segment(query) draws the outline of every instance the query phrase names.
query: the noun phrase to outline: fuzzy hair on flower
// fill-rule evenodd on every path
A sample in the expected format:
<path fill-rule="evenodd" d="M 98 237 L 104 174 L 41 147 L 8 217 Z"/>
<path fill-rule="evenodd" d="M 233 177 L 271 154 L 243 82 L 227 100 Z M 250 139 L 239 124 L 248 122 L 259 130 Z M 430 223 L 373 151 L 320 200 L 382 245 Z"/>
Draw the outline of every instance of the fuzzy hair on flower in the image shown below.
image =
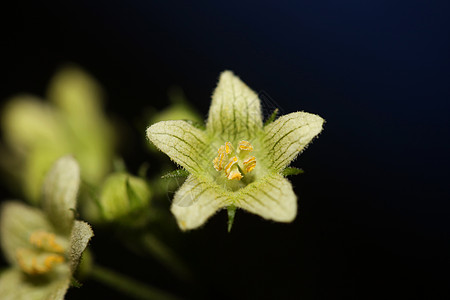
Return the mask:
<path fill-rule="evenodd" d="M 0 274 L 0 291 L 1 299 L 10 300 L 62 300 L 71 282 L 72 276 L 78 265 L 82 254 L 93 234 L 91 227 L 85 222 L 75 220 L 74 216 L 80 179 L 80 170 L 77 162 L 70 156 L 66 156 L 55 162 L 45 179 L 43 189 L 43 196 L 40 203 L 42 209 L 26 205 L 18 201 L 9 201 L 2 205 L 0 215 L 0 237 L 1 247 L 6 259 L 12 266 Z"/>
<path fill-rule="evenodd" d="M 171 209 L 181 230 L 194 229 L 204 224 L 214 213 L 223 208 L 228 208 L 229 216 L 234 215 L 235 208 L 240 208 L 269 220 L 281 222 L 290 222 L 295 219 L 297 212 L 297 198 L 289 181 L 283 176 L 283 172 L 298 155 L 321 131 L 324 120 L 317 115 L 304 112 L 295 112 L 280 117 L 269 124 L 264 124 L 259 96 L 230 71 L 225 71 L 220 76 L 218 85 L 214 92 L 205 129 L 183 120 L 157 122 L 147 129 L 147 137 L 155 146 L 166 154 L 176 163 L 189 172 L 189 176 L 175 194 Z"/>

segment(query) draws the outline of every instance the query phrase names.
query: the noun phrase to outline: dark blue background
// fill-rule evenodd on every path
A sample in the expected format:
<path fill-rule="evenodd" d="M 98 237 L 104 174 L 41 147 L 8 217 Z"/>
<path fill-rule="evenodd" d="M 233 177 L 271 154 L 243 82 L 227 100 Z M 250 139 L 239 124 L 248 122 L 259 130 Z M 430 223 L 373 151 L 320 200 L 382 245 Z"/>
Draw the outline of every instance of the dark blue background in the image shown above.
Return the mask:
<path fill-rule="evenodd" d="M 2 100 L 22 90 L 42 95 L 50 76 L 60 64 L 69 61 L 80 64 L 100 80 L 108 94 L 108 111 L 132 122 L 146 106 L 165 107 L 167 89 L 173 84 L 181 86 L 194 105 L 206 115 L 212 91 L 222 70 L 231 69 L 255 90 L 262 91 L 286 112 L 302 110 L 319 114 L 327 120 L 324 131 L 293 165 L 306 169 L 305 175 L 291 179 L 299 196 L 299 216 L 292 225 L 270 223 L 240 211 L 231 235 L 225 233 L 225 213 L 221 213 L 200 230 L 184 235 L 180 251 L 199 277 L 191 287 L 184 286 L 165 274 L 161 267 L 144 267 L 138 262 L 121 268 L 149 282 L 189 297 L 203 291 L 204 298 L 269 299 L 273 298 L 322 299 L 376 299 L 394 296 L 400 299 L 436 299 L 449 297 L 450 209 L 449 179 L 450 21 L 450 1 L 274 1 L 270 2 L 212 1 L 181 2 L 177 1 L 78 1 L 17 4 L 3 12 L 6 22 L 0 42 L 2 78 L 0 92 Z M 97 292 L 108 293 L 99 286 L 89 283 L 83 289 L 69 293 L 72 299 Z M 128 149 L 124 154 L 129 163 L 136 166 L 150 157 L 143 152 L 134 153 Z M 119 261 L 112 251 L 109 255 L 97 253 L 99 261 Z"/>

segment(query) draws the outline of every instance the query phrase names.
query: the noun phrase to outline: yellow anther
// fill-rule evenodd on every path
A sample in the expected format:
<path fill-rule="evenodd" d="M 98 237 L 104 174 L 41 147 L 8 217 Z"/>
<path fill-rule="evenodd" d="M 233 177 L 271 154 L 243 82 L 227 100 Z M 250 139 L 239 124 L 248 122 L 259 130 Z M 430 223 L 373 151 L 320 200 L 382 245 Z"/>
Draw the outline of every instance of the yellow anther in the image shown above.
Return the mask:
<path fill-rule="evenodd" d="M 236 156 L 232 157 L 231 159 L 225 168 L 225 173 L 228 175 L 230 173 L 232 166 L 238 162 L 238 160 Z"/>
<path fill-rule="evenodd" d="M 226 154 L 230 154 L 234 150 L 232 144 L 230 142 L 226 142 L 225 145 L 225 150 Z"/>
<path fill-rule="evenodd" d="M 247 141 L 243 140 L 239 142 L 239 150 L 244 151 L 253 151 L 253 146 Z"/>
<path fill-rule="evenodd" d="M 220 154 L 225 152 L 225 146 L 223 145 L 219 147 L 218 151 L 218 155 L 220 155 Z"/>
<path fill-rule="evenodd" d="M 60 255 L 52 254 L 46 257 L 44 261 L 44 264 L 49 271 L 55 264 L 64 262 L 64 258 Z"/>
<path fill-rule="evenodd" d="M 218 150 L 218 156 L 213 160 L 214 166 L 214 167 L 217 171 L 221 171 L 223 168 L 225 161 L 226 163 L 227 158 L 226 147 L 222 145 Z"/>
<path fill-rule="evenodd" d="M 230 180 L 239 180 L 243 178 L 243 177 L 240 172 L 236 169 L 237 170 L 233 170 L 228 174 L 227 178 Z"/>
<path fill-rule="evenodd" d="M 52 270 L 55 265 L 64 262 L 64 257 L 59 254 L 50 254 L 40 253 L 39 251 L 23 248 L 19 248 L 16 252 L 17 260 L 20 267 L 25 273 L 32 275 L 43 274 L 48 272 Z"/>
<path fill-rule="evenodd" d="M 217 171 L 221 171 L 222 169 L 220 162 L 220 159 L 221 158 L 217 157 L 213 160 L 214 167 Z"/>
<path fill-rule="evenodd" d="M 29 240 L 31 244 L 36 246 L 37 247 L 50 252 L 63 253 L 64 253 L 64 251 L 63 247 L 56 242 L 55 238 L 56 238 L 54 234 L 53 233 L 49 233 L 45 231 L 35 231 L 30 235 L 30 239 Z"/>
<path fill-rule="evenodd" d="M 256 158 L 253 156 L 249 156 L 249 152 L 253 151 L 253 147 L 248 141 L 242 140 L 238 144 L 237 152 L 233 147 L 233 145 L 229 142 L 227 142 L 223 145 L 219 147 L 217 157 L 213 160 L 214 168 L 218 171 L 224 170 L 227 179 L 232 180 L 240 180 L 243 178 L 243 174 L 246 174 L 250 172 L 255 168 L 256 164 Z"/>
<path fill-rule="evenodd" d="M 252 165 L 247 167 L 246 170 L 247 173 L 251 172 L 255 167 L 256 165 L 256 163 Z"/>
<path fill-rule="evenodd" d="M 243 163 L 245 168 L 246 173 L 248 173 L 252 171 L 255 168 L 256 164 L 256 158 L 253 156 L 251 156 L 245 160 L 244 161 Z"/>
<path fill-rule="evenodd" d="M 221 171 L 223 168 L 224 163 L 225 159 L 225 155 L 226 154 L 222 153 L 215 158 L 213 162 L 214 162 L 214 166 L 217 171 Z"/>

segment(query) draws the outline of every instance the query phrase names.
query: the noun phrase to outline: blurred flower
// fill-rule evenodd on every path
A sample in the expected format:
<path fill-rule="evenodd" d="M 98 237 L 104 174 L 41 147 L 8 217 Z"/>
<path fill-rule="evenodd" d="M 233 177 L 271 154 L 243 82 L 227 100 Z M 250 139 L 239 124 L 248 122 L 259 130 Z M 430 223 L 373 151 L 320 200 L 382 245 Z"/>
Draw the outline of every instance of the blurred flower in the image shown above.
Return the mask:
<path fill-rule="evenodd" d="M 58 160 L 51 169 L 45 179 L 41 204 L 42 210 L 28 206 L 16 201 L 7 202 L 2 205 L 0 217 L 1 247 L 11 267 L 0 274 L 0 294 L 3 299 L 26 300 L 63 299 L 70 284 L 72 275 L 77 267 L 81 256 L 93 234 L 91 227 L 87 223 L 73 219 L 80 179 L 80 171 L 77 162 L 69 155 Z"/>
<path fill-rule="evenodd" d="M 120 220 L 127 217 L 140 210 L 145 209 L 148 205 L 152 194 L 150 189 L 146 182 L 141 178 L 133 176 L 123 172 L 117 172 L 108 176 L 101 188 L 99 200 L 100 207 L 104 218 L 108 221 Z"/>
<path fill-rule="evenodd" d="M 181 88 L 177 87 L 171 87 L 168 92 L 168 96 L 170 104 L 168 107 L 160 111 L 153 109 L 149 112 L 149 122 L 144 125 L 148 127 L 148 124 L 154 124 L 162 121 L 175 120 L 184 120 L 193 124 L 201 124 L 204 122 L 202 117 L 200 115 L 190 104 L 187 100 Z M 155 146 L 151 143 L 145 143 L 151 151 L 155 153 L 160 153 Z M 169 164 L 167 164 L 168 171 L 171 168 Z"/>
<path fill-rule="evenodd" d="M 171 87 L 168 92 L 168 97 L 171 105 L 165 109 L 161 111 L 155 112 L 153 116 L 150 120 L 150 124 L 156 123 L 161 121 L 174 120 L 189 120 L 198 123 L 203 122 L 203 119 L 197 111 L 190 105 L 180 87 Z"/>
<path fill-rule="evenodd" d="M 2 113 L 1 124 L 8 152 L 3 149 L 0 162 L 5 169 L 21 181 L 26 198 L 35 204 L 39 198 L 40 188 L 45 174 L 56 159 L 66 154 L 71 154 L 75 156 L 81 166 L 83 180 L 92 185 L 98 184 L 109 171 L 112 159 L 114 144 L 111 126 L 104 116 L 101 103 L 101 90 L 96 81 L 79 68 L 72 66 L 63 69 L 56 74 L 49 85 L 48 96 L 50 103 L 44 102 L 34 96 L 26 95 L 16 96 L 7 103 Z"/>
<path fill-rule="evenodd" d="M 167 154 L 172 160 L 186 169 L 190 175 L 174 196 L 174 202 L 171 209 L 181 229 L 193 229 L 201 225 L 218 210 L 224 207 L 239 207 L 268 219 L 283 222 L 290 222 L 295 218 L 297 211 L 297 202 L 291 183 L 283 177 L 282 172 L 321 130 L 324 120 L 319 116 L 304 112 L 297 112 L 286 115 L 269 124 L 263 125 L 260 103 L 257 94 L 248 87 L 230 71 L 225 71 L 221 75 L 218 86 L 214 92 L 205 131 L 183 121 L 164 121 L 150 126 L 147 130 L 147 136 L 159 149 Z"/>

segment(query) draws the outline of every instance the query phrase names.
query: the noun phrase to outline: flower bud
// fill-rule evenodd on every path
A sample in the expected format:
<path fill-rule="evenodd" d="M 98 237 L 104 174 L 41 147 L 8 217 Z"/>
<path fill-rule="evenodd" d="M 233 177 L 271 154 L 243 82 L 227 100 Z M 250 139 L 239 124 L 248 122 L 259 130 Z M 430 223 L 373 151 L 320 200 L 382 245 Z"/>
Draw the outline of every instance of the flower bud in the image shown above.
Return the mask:
<path fill-rule="evenodd" d="M 121 173 L 115 173 L 109 176 L 104 182 L 100 193 L 99 202 L 103 213 L 103 217 L 108 221 L 114 221 L 126 217 L 131 213 L 144 208 L 147 206 L 150 200 L 152 193 L 146 182 L 141 178 L 133 176 L 129 174 L 120 172 Z"/>

